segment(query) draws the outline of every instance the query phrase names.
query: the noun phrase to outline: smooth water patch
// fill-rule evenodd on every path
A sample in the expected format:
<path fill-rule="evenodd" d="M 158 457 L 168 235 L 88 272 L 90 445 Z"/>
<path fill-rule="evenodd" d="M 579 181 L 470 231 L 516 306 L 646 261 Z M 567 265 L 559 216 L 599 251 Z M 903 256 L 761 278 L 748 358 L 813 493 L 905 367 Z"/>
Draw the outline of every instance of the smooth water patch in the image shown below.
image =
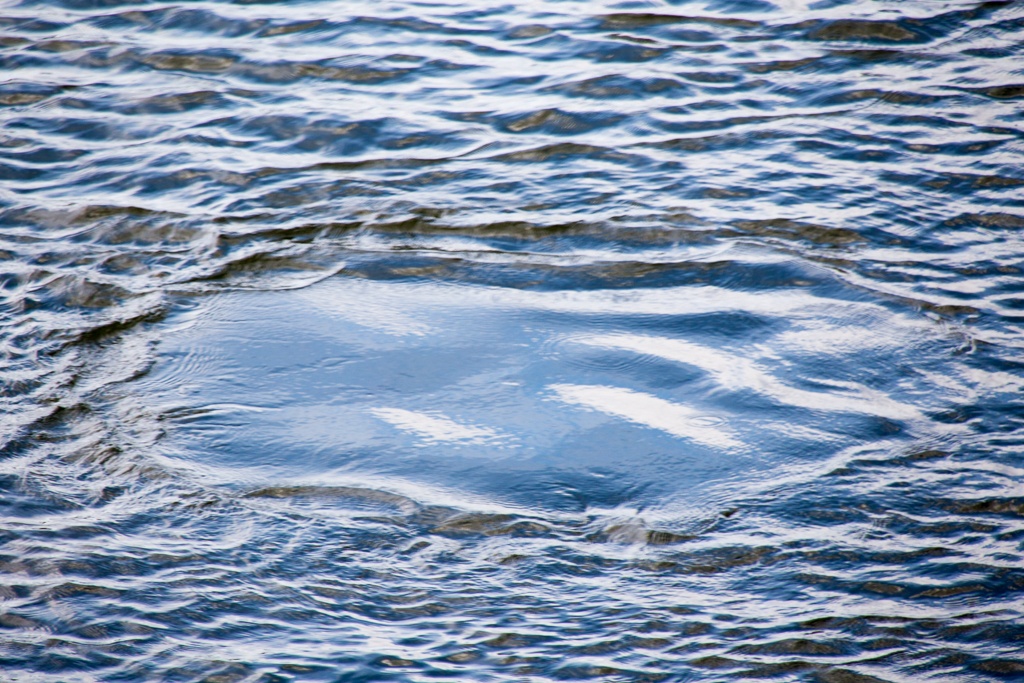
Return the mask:
<path fill-rule="evenodd" d="M 365 477 L 481 497 L 496 504 L 571 511 L 627 505 L 644 508 L 683 496 L 696 501 L 718 483 L 759 480 L 769 473 L 822 464 L 845 449 L 932 438 L 944 429 L 928 416 L 942 409 L 948 387 L 940 392 L 930 375 L 952 356 L 958 340 L 932 320 L 876 302 L 824 296 L 811 286 L 750 292 L 707 286 L 614 290 L 528 290 L 434 282 L 370 281 L 339 277 L 299 291 L 236 292 L 205 299 L 166 324 L 157 367 L 135 390 L 173 426 L 167 448 L 182 466 L 199 468 L 218 483 L 240 488 L 289 484 L 346 485 Z"/>

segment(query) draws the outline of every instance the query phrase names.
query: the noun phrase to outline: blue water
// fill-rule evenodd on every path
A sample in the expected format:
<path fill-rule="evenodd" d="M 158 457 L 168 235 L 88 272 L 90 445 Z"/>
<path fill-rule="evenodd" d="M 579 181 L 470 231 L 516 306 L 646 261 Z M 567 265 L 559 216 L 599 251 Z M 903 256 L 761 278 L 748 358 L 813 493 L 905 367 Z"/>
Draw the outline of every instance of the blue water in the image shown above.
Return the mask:
<path fill-rule="evenodd" d="M 579 2 L 107 2 L 75 1 L 0 5 L 0 679 L 15 681 L 647 681 L 974 682 L 1024 678 L 1024 70 L 1024 3 L 971 1 Z"/>

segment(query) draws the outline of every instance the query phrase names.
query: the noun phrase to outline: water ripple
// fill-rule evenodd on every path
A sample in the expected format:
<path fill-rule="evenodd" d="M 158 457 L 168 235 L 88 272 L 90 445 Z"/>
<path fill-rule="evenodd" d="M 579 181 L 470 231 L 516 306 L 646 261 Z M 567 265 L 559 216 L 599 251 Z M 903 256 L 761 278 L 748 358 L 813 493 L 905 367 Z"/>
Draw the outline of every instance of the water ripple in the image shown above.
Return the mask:
<path fill-rule="evenodd" d="M 1015 2 L 755 1 L 496 5 L 478 2 L 152 3 L 109 0 L 26 1 L 0 8 L 0 634 L 0 664 L 11 680 L 175 680 L 220 681 L 479 679 L 681 681 L 763 678 L 790 681 L 1011 680 L 1021 676 L 1022 419 L 1022 132 L 1024 16 Z"/>

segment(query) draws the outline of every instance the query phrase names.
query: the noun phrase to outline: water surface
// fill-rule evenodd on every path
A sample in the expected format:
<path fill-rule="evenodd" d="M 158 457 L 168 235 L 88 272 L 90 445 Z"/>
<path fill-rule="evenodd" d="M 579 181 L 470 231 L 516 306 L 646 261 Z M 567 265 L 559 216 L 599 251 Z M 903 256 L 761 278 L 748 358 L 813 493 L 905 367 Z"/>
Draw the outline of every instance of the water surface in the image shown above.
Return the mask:
<path fill-rule="evenodd" d="M 1011 680 L 1023 676 L 1024 488 L 1023 240 L 1024 7 L 1014 2 L 471 2 L 66 2 L 4 2 L 0 8 L 0 453 L 0 667 L 14 681 L 372 681 L 383 680 L 818 681 L 826 683 Z"/>

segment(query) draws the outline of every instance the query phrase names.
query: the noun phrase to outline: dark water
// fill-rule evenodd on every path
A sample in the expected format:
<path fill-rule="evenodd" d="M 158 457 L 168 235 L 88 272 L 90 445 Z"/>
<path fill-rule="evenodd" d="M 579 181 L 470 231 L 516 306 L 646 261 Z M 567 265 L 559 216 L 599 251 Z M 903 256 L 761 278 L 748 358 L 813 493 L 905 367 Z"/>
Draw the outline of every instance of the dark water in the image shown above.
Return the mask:
<path fill-rule="evenodd" d="M 0 11 L 0 491 L 0 680 L 21 681 L 807 681 L 846 683 L 1024 680 L 1024 3 L 959 1 L 458 2 L 65 2 L 3 2 Z"/>

